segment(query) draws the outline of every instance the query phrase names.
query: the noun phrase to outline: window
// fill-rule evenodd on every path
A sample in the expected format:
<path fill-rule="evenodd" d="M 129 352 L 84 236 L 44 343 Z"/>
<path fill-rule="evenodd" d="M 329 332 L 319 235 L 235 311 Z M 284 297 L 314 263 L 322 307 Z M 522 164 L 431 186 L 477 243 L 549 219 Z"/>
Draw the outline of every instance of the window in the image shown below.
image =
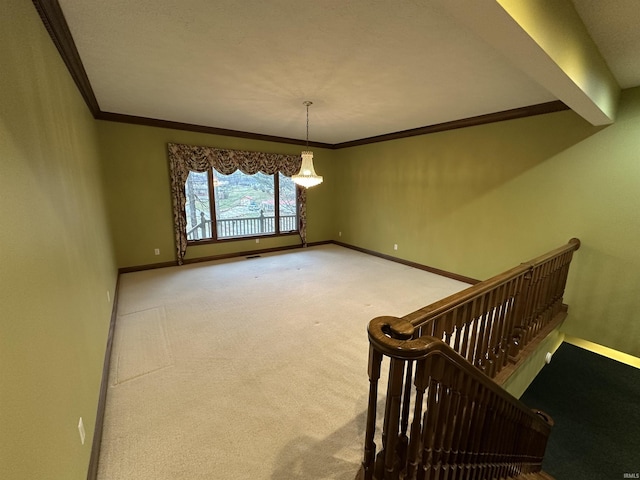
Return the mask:
<path fill-rule="evenodd" d="M 236 239 L 249 237 L 298 233 L 298 210 L 295 185 L 291 179 L 281 173 L 269 175 L 260 172 L 250 175 L 237 170 L 229 175 L 224 175 L 212 168 L 203 173 L 190 172 L 185 183 L 185 205 L 187 241 Z"/>
<path fill-rule="evenodd" d="M 248 238 L 260 235 L 278 235 L 293 233 L 299 235 L 302 245 L 306 247 L 306 189 L 294 185 L 290 177 L 301 169 L 301 156 L 263 152 L 220 149 L 213 147 L 168 143 L 168 151 L 177 264 L 183 266 L 188 244 L 213 242 L 227 238 Z M 266 200 L 266 208 L 262 210 L 262 221 L 248 233 L 232 232 L 219 237 L 217 222 L 230 219 L 222 217 L 222 209 L 216 214 L 216 205 L 221 202 L 216 196 L 226 196 L 222 189 L 223 173 L 229 177 L 238 170 L 248 173 L 238 175 L 257 180 L 256 174 L 261 172 L 273 182 L 272 193 Z M 244 187 L 245 180 L 236 182 L 237 188 Z M 267 233 L 268 222 L 272 222 L 271 233 Z M 270 200 L 273 206 L 273 213 L 269 210 Z M 253 216 L 259 218 L 260 208 Z M 270 216 L 272 220 L 263 220 Z"/>

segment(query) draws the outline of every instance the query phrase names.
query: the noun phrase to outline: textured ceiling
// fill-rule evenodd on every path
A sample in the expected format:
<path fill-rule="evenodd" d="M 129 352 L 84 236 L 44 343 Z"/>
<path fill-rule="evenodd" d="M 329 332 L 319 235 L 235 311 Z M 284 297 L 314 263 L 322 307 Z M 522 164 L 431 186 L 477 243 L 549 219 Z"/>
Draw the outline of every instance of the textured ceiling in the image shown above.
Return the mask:
<path fill-rule="evenodd" d="M 297 139 L 305 138 L 305 100 L 310 100 L 310 140 L 334 144 L 558 100 L 558 95 L 539 83 L 496 48 L 468 28 L 447 7 L 447 1 L 295 0 L 169 0 L 141 1 L 59 0 L 60 4 L 101 111 Z M 574 0 L 576 9 L 621 87 L 640 85 L 640 6 L 638 0 Z"/>

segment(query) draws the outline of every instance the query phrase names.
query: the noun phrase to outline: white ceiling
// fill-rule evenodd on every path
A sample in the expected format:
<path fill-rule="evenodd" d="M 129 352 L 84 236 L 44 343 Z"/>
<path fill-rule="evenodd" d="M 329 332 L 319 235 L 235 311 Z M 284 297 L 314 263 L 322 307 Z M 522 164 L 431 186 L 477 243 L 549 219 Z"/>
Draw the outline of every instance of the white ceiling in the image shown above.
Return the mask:
<path fill-rule="evenodd" d="M 548 102 L 559 98 L 459 21 L 446 7 L 447 1 L 413 0 L 152 0 L 59 0 L 101 111 L 297 139 L 305 138 L 305 100 L 310 100 L 310 141 L 334 144 Z M 621 88 L 640 86 L 640 0 L 573 0 L 574 6 Z"/>

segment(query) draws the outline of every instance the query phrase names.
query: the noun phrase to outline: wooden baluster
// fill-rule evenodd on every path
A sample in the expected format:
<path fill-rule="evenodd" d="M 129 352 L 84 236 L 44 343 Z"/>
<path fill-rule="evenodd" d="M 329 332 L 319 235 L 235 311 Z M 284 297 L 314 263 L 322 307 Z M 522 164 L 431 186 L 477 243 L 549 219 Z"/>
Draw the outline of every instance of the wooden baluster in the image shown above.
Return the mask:
<path fill-rule="evenodd" d="M 535 311 L 537 299 L 538 281 L 536 269 L 532 269 L 532 277 L 528 295 L 525 313 L 524 317 L 522 321 L 523 325 L 523 331 L 521 344 L 521 348 L 523 348 L 528 344 L 530 327 L 533 316 L 535 315 Z"/>
<path fill-rule="evenodd" d="M 500 321 L 501 303 L 501 296 L 503 295 L 504 285 L 500 285 L 490 292 L 490 301 L 489 305 L 490 311 L 488 315 L 488 319 L 490 328 L 488 335 L 487 346 L 487 367 L 485 371 L 491 378 L 492 373 L 495 369 L 495 364 L 500 336 L 499 332 L 501 327 Z"/>
<path fill-rule="evenodd" d="M 439 410 L 439 417 L 435 427 L 434 436 L 434 444 L 433 457 L 434 473 L 433 480 L 444 480 L 445 464 L 445 449 L 444 440 L 446 431 L 449 427 L 451 400 L 451 389 L 447 385 L 447 379 L 450 374 L 450 370 L 447 365 L 443 363 L 443 374 L 439 384 L 438 401 L 440 405 Z"/>
<path fill-rule="evenodd" d="M 509 459 L 509 469 L 508 471 L 510 475 L 517 475 L 518 473 L 517 467 L 518 463 L 519 450 L 521 443 L 521 439 L 524 433 L 520 428 L 521 422 L 522 412 L 514 412 L 514 416 L 512 420 L 512 427 L 513 431 L 512 436 L 513 439 Z"/>
<path fill-rule="evenodd" d="M 537 283 L 532 271 L 532 276 L 527 297 L 527 299 L 524 311 L 520 321 L 522 329 L 520 337 L 520 348 L 521 350 L 527 345 L 528 341 L 528 334 L 530 322 L 532 317 L 535 306 L 535 294 Z"/>
<path fill-rule="evenodd" d="M 483 433 L 482 435 L 483 441 L 481 447 L 481 452 L 479 460 L 480 468 L 483 477 L 490 478 L 492 455 L 495 448 L 495 437 L 493 434 L 493 426 L 495 423 L 497 418 L 495 405 L 495 398 L 489 390 L 487 397 L 487 408 L 484 421 L 482 428 Z"/>
<path fill-rule="evenodd" d="M 462 356 L 468 359 L 469 352 L 470 324 L 470 307 L 469 303 L 465 303 L 460 306 L 460 322 L 463 326 L 463 330 L 461 333 L 462 341 L 462 345 L 459 352 Z"/>
<path fill-rule="evenodd" d="M 534 284 L 532 306 L 530 315 L 528 318 L 526 339 L 524 345 L 525 346 L 530 342 L 534 335 L 537 321 L 541 311 L 543 287 L 543 267 L 539 266 L 534 269 Z"/>
<path fill-rule="evenodd" d="M 430 321 L 430 322 L 423 326 L 422 327 L 422 335 L 435 337 L 435 321 Z"/>
<path fill-rule="evenodd" d="M 404 385 L 404 393 L 402 403 L 402 411 L 400 433 L 398 451 L 401 460 L 401 464 L 406 465 L 406 457 L 408 442 L 407 434 L 408 422 L 411 404 L 411 392 L 413 380 L 413 361 L 407 361 L 406 375 Z"/>
<path fill-rule="evenodd" d="M 436 392 L 438 387 L 436 381 L 430 378 L 426 392 L 427 398 L 427 406 L 423 416 L 422 429 L 421 433 L 422 437 L 422 447 L 421 460 L 417 474 L 417 480 L 429 480 L 432 478 L 433 448 L 434 436 L 433 434 L 434 426 L 437 420 L 437 413 Z"/>
<path fill-rule="evenodd" d="M 548 298 L 549 270 L 552 262 L 546 262 L 541 269 L 540 287 L 539 296 L 539 302 L 536 317 L 531 335 L 530 340 L 536 336 L 542 328 L 546 321 L 546 317 L 548 313 Z"/>
<path fill-rule="evenodd" d="M 452 467 L 452 452 L 453 436 L 457 427 L 456 422 L 458 411 L 460 396 L 456 388 L 458 381 L 458 371 L 452 365 L 447 365 L 445 371 L 445 375 L 443 379 L 443 384 L 445 388 L 446 412 L 442 428 L 442 451 L 441 464 L 442 478 L 447 480 L 450 476 Z"/>
<path fill-rule="evenodd" d="M 421 468 L 418 472 L 418 480 L 430 480 L 436 478 L 437 468 L 436 448 L 437 426 L 440 422 L 440 406 L 441 386 L 439 382 L 442 375 L 443 363 L 441 359 L 436 357 L 430 360 L 428 372 L 430 376 L 427 394 L 427 407 L 424 416 L 422 435 L 423 452 L 421 462 Z"/>
<path fill-rule="evenodd" d="M 495 417 L 495 413 L 493 409 L 493 398 L 489 395 L 486 400 L 486 406 L 484 422 L 481 427 L 482 431 L 482 442 L 480 446 L 478 461 L 478 465 L 481 478 L 489 478 L 489 458 L 493 448 L 491 434 L 491 425 L 493 424 Z"/>
<path fill-rule="evenodd" d="M 499 473 L 502 466 L 502 438 L 505 428 L 506 421 L 504 407 L 504 403 L 500 397 L 494 395 L 495 409 L 495 419 L 491 426 L 491 437 L 493 440 L 493 449 L 491 452 L 489 459 L 489 467 L 490 475 L 494 478 L 500 478 Z"/>
<path fill-rule="evenodd" d="M 469 306 L 468 317 L 466 321 L 468 330 L 467 333 L 468 345 L 467 354 L 466 358 L 469 363 L 474 364 L 476 344 L 477 332 L 478 326 L 477 319 L 475 315 L 476 310 L 476 301 L 474 300 L 469 302 Z"/>
<path fill-rule="evenodd" d="M 473 318 L 475 318 L 474 333 L 475 333 L 474 342 L 473 360 L 471 363 L 476 367 L 481 369 L 484 364 L 483 342 L 485 329 L 484 320 L 484 306 L 486 298 L 486 294 L 473 300 Z"/>
<path fill-rule="evenodd" d="M 559 284 L 558 298 L 559 304 L 562 304 L 563 297 L 568 277 L 570 264 L 573 256 L 569 253 L 567 261 L 562 271 L 560 279 Z"/>
<path fill-rule="evenodd" d="M 562 302 L 563 288 L 563 279 L 565 270 L 568 270 L 568 266 L 567 259 L 570 258 L 570 254 L 566 254 L 560 258 L 552 277 L 551 286 L 552 306 L 551 307 L 551 317 L 555 316 L 560 310 Z"/>
<path fill-rule="evenodd" d="M 369 359 L 368 372 L 370 385 L 369 390 L 369 397 L 366 426 L 363 467 L 365 480 L 373 480 L 376 447 L 374 440 L 375 432 L 377 401 L 377 392 L 382 360 L 382 354 L 376 350 L 370 344 L 369 351 Z"/>
<path fill-rule="evenodd" d="M 492 478 L 496 467 L 496 457 L 498 437 L 497 432 L 495 427 L 501 420 L 499 415 L 495 396 L 491 394 L 490 405 L 490 413 L 489 420 L 486 425 L 485 438 L 486 448 L 484 460 L 484 466 L 485 476 L 488 478 Z"/>
<path fill-rule="evenodd" d="M 510 321 L 513 308 L 513 304 L 514 298 L 518 284 L 518 280 L 517 278 L 510 281 L 505 288 L 504 298 L 504 302 L 501 308 L 501 327 L 500 334 L 498 358 L 496 374 L 506 366 L 510 335 L 511 333 L 509 329 Z"/>
<path fill-rule="evenodd" d="M 501 479 L 505 477 L 504 473 L 508 465 L 507 460 L 508 456 L 506 452 L 508 448 L 508 442 L 512 440 L 510 434 L 511 436 L 509 421 L 509 407 L 502 399 L 498 397 L 498 422 L 494 427 L 496 438 L 496 449 L 493 460 L 494 468 L 493 472 L 494 477 Z"/>
<path fill-rule="evenodd" d="M 467 377 L 463 371 L 455 370 L 452 384 L 453 394 L 453 417 L 450 425 L 451 429 L 447 432 L 446 449 L 449 453 L 447 462 L 448 466 L 448 472 L 447 479 L 454 480 L 459 475 L 460 451 L 460 445 L 463 431 L 468 427 L 466 421 L 468 397 L 466 389 Z"/>
<path fill-rule="evenodd" d="M 559 259 L 555 258 L 548 263 L 544 280 L 544 313 L 542 323 L 538 327 L 536 334 L 551 320 L 551 314 L 553 310 L 553 305 L 554 301 L 553 296 L 553 279 L 554 271 L 558 263 Z"/>
<path fill-rule="evenodd" d="M 563 302 L 563 298 L 566 285 L 568 277 L 570 264 L 572 259 L 572 255 L 568 253 L 568 258 L 560 274 L 557 297 L 558 297 L 558 308 L 561 308 Z"/>
<path fill-rule="evenodd" d="M 499 398 L 499 421 L 494 427 L 497 438 L 497 449 L 494 457 L 495 471 L 494 476 L 498 478 L 506 478 L 509 464 L 509 447 L 513 440 L 511 424 L 511 407 Z"/>
<path fill-rule="evenodd" d="M 518 293 L 521 283 L 523 277 L 518 277 L 509 283 L 508 296 L 509 300 L 505 307 L 505 314 L 503 331 L 501 345 L 501 369 L 507 365 L 508 359 L 509 348 L 513 329 L 515 308 L 515 298 Z"/>
<path fill-rule="evenodd" d="M 548 291 L 549 281 L 549 271 L 553 261 L 548 261 L 540 267 L 539 296 L 534 323 L 530 337 L 530 340 L 536 336 L 545 323 L 549 305 Z"/>
<path fill-rule="evenodd" d="M 562 303 L 562 296 L 563 292 L 562 285 L 562 279 L 567 263 L 568 254 L 566 254 L 560 258 L 559 258 L 551 279 L 550 293 L 551 297 L 551 319 L 560 311 Z"/>
<path fill-rule="evenodd" d="M 557 288 L 557 281 L 559 273 L 563 266 L 563 257 L 558 257 L 551 260 L 550 264 L 547 282 L 547 297 L 545 302 L 548 310 L 552 316 L 554 310 L 557 297 L 556 298 Z"/>
<path fill-rule="evenodd" d="M 447 312 L 442 316 L 443 334 L 442 338 L 444 343 L 451 346 L 451 341 L 453 330 L 453 318 L 451 312 Z"/>
<path fill-rule="evenodd" d="M 425 392 L 429 384 L 429 368 L 432 360 L 428 358 L 416 362 L 416 370 L 415 379 L 416 395 L 414 407 L 413 419 L 410 432 L 410 437 L 407 458 L 407 479 L 414 479 L 418 471 L 422 430 L 422 408 Z"/>
<path fill-rule="evenodd" d="M 471 365 L 476 365 L 476 349 L 478 341 L 478 301 L 475 297 L 471 302 L 469 309 L 469 316 L 467 320 L 467 324 L 469 327 L 469 350 L 467 353 L 467 359 Z"/>
<path fill-rule="evenodd" d="M 485 336 L 487 328 L 486 321 L 486 314 L 487 294 L 485 294 L 476 299 L 475 304 L 476 310 L 474 316 L 476 319 L 476 333 L 475 350 L 473 364 L 475 366 L 482 371 L 485 364 L 485 352 L 486 354 Z"/>
<path fill-rule="evenodd" d="M 396 460 L 396 450 L 398 443 L 398 433 L 400 417 L 401 399 L 403 388 L 404 363 L 401 359 L 391 358 L 390 363 L 389 380 L 383 428 L 384 471 L 382 479 L 387 480 L 395 480 L 398 475 L 398 463 Z"/>
<path fill-rule="evenodd" d="M 484 306 L 483 324 L 484 326 L 481 361 L 482 361 L 481 369 L 486 375 L 491 376 L 491 371 L 493 370 L 494 356 L 493 358 L 496 332 L 495 331 L 498 326 L 496 325 L 497 302 L 499 291 L 499 287 L 490 291 L 485 296 L 486 298 Z"/>
<path fill-rule="evenodd" d="M 525 317 L 527 313 L 530 294 L 531 280 L 531 270 L 522 276 L 520 290 L 516 296 L 514 304 L 514 309 L 512 329 L 509 352 L 509 357 L 511 361 L 515 363 L 519 358 L 520 352 L 522 348 L 522 343 L 524 339 L 525 325 L 524 326 Z"/>
<path fill-rule="evenodd" d="M 504 413 L 503 428 L 505 434 L 500 436 L 500 457 L 498 473 L 499 478 L 508 478 L 510 469 L 513 447 L 516 440 L 516 430 L 513 423 L 515 411 L 513 405 L 503 402 L 503 409 Z"/>
<path fill-rule="evenodd" d="M 505 326 L 505 315 L 507 306 L 509 289 L 512 282 L 509 282 L 498 287 L 496 294 L 496 302 L 492 333 L 490 358 L 491 366 L 488 373 L 492 379 L 496 374 L 502 367 L 503 342 Z"/>
<path fill-rule="evenodd" d="M 461 422 L 461 431 L 459 445 L 458 463 L 459 465 L 457 478 L 464 479 L 471 478 L 471 463 L 473 452 L 473 444 L 475 427 L 477 420 L 479 405 L 478 400 L 480 392 L 480 385 L 470 376 L 466 376 L 466 380 L 462 392 L 466 402 L 465 416 Z"/>
<path fill-rule="evenodd" d="M 495 369 L 496 353 L 498 340 L 499 338 L 498 332 L 500 328 L 499 316 L 500 312 L 500 296 L 502 292 L 502 285 L 497 287 L 489 293 L 487 320 L 487 324 L 488 332 L 486 333 L 487 343 L 485 358 L 486 358 L 484 371 L 489 377 L 493 377 Z"/>
<path fill-rule="evenodd" d="M 529 322 L 529 326 L 525 346 L 529 344 L 534 335 L 543 310 L 544 275 L 545 265 L 543 264 L 535 268 L 535 280 L 534 299 L 532 313 Z"/>
<path fill-rule="evenodd" d="M 476 398 L 476 402 L 471 441 L 469 451 L 469 465 L 471 475 L 470 478 L 481 478 L 482 444 L 483 446 L 483 427 L 487 413 L 488 389 L 478 384 L 478 393 Z"/>
<path fill-rule="evenodd" d="M 479 369 L 484 372 L 486 367 L 487 339 L 490 328 L 488 317 L 490 295 L 490 291 L 480 297 L 478 301 L 477 322 L 478 320 L 478 332 L 474 365 Z"/>
<path fill-rule="evenodd" d="M 452 347 L 457 353 L 460 353 L 460 349 L 463 323 L 461 322 L 460 308 L 454 308 L 452 311 L 452 320 L 455 331 L 455 338 L 454 343 Z"/>
<path fill-rule="evenodd" d="M 433 319 L 432 322 L 433 325 L 432 336 L 439 339 L 443 339 L 444 337 L 445 327 L 444 320 L 442 316 L 440 316 Z"/>
<path fill-rule="evenodd" d="M 513 447 L 511 452 L 510 461 L 511 466 L 510 471 L 513 475 L 517 475 L 519 472 L 519 467 L 522 444 L 522 438 L 526 435 L 521 426 L 523 416 L 522 412 L 517 412 L 515 417 L 513 421 L 514 435 Z"/>

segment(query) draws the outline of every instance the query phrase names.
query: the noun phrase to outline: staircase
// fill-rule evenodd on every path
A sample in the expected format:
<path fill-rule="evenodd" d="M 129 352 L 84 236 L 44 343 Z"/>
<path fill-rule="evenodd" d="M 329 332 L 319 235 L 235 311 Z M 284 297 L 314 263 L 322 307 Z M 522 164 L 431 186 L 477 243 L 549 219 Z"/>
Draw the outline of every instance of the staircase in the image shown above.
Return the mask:
<path fill-rule="evenodd" d="M 369 399 L 362 466 L 357 478 L 366 480 L 489 479 L 551 479 L 540 469 L 553 422 L 544 412 L 529 409 L 500 386 L 525 358 L 530 348 L 566 317 L 567 308 L 562 301 L 572 255 L 580 246 L 579 240 L 573 238 L 568 244 L 401 318 L 388 316 L 374 318 L 369 325 Z"/>

